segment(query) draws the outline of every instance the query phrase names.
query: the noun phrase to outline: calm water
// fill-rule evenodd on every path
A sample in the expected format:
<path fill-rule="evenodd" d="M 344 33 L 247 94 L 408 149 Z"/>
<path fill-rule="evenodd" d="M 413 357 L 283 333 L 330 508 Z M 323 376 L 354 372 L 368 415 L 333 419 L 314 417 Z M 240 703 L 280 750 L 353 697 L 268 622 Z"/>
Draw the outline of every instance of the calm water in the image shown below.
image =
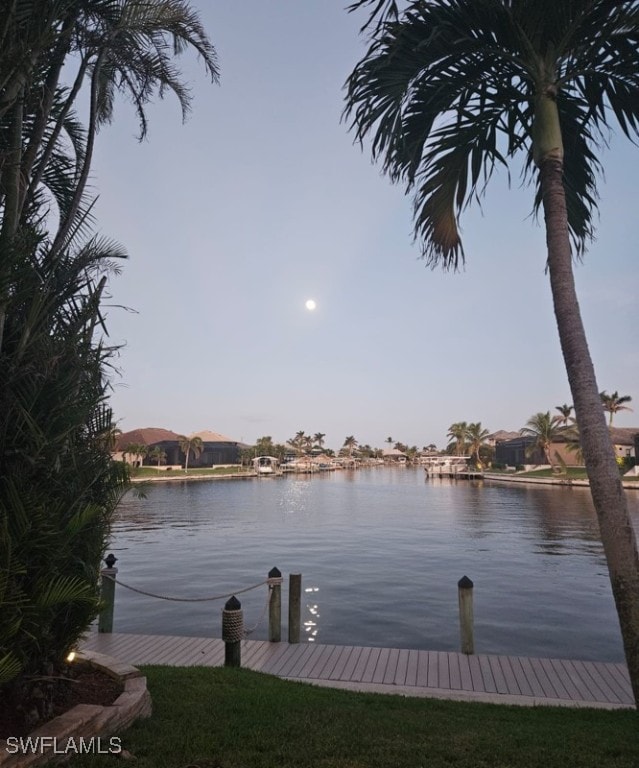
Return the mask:
<path fill-rule="evenodd" d="M 303 639 L 317 642 L 458 651 L 457 580 L 466 574 L 474 581 L 476 651 L 621 661 L 622 649 L 607 572 L 588 489 L 425 480 L 421 469 L 377 469 L 238 481 L 207 481 L 149 486 L 146 500 L 127 495 L 118 512 L 111 549 L 118 556 L 121 581 L 161 594 L 191 597 L 229 592 L 261 581 L 273 565 L 283 571 L 283 638 L 286 634 L 286 576 L 291 572 L 303 573 Z M 115 631 L 220 636 L 222 602 L 175 603 L 143 597 L 117 587 Z M 246 627 L 256 624 L 265 606 L 266 587 L 241 595 Z M 639 528 L 639 494 L 629 493 L 634 523 Z M 251 637 L 262 640 L 267 635 L 264 621 Z"/>

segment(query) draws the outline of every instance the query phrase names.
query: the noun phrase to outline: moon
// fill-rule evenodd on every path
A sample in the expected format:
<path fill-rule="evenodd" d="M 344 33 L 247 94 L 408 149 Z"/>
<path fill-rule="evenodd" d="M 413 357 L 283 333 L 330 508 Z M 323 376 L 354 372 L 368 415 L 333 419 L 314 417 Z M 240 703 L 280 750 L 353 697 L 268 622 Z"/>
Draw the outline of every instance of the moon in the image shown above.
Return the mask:
<path fill-rule="evenodd" d="M 316 304 L 315 300 L 311 299 L 309 299 L 305 302 L 305 306 L 307 310 L 311 311 L 315 310 L 317 305 Z"/>

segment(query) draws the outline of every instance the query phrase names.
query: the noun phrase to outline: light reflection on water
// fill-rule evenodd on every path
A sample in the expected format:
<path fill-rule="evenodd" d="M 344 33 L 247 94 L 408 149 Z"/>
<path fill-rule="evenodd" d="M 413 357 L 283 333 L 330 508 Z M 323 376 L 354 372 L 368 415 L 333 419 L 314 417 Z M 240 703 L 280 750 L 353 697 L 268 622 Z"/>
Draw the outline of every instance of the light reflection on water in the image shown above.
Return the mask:
<path fill-rule="evenodd" d="M 466 574 L 475 582 L 476 651 L 607 660 L 623 659 L 617 623 L 595 516 L 587 489 L 426 480 L 421 470 L 380 468 L 370 470 L 243 481 L 184 482 L 149 486 L 146 500 L 127 495 L 117 514 L 112 548 L 119 559 L 120 579 L 134 586 L 164 595 L 191 597 L 231 592 L 261 581 L 274 564 L 283 571 L 283 634 L 286 638 L 287 573 L 297 572 L 303 575 L 303 640 L 327 643 L 458 650 L 457 581 Z M 167 602 L 140 596 L 118 587 L 114 628 L 119 631 L 220 636 L 222 602 L 198 603 Z M 240 595 L 247 626 L 252 626 L 263 612 L 267 587 Z M 629 497 L 634 523 L 639 522 L 639 497 L 631 492 Z M 260 626 L 251 637 L 265 639 L 266 626 Z"/>

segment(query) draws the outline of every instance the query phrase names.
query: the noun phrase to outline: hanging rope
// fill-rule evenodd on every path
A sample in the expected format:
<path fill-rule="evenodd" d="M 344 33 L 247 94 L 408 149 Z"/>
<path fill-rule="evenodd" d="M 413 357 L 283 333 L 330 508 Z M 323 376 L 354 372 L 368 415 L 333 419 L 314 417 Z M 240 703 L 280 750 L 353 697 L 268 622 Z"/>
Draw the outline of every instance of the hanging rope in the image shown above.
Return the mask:
<path fill-rule="evenodd" d="M 267 612 L 269 606 L 271 595 L 271 587 L 269 584 L 269 588 L 267 591 L 267 597 L 262 612 L 257 621 L 255 625 L 254 625 L 249 629 L 244 630 L 244 637 L 248 637 L 259 627 L 263 620 Z"/>
<path fill-rule="evenodd" d="M 170 601 L 185 602 L 199 602 L 214 601 L 226 598 L 230 598 L 234 595 L 241 594 L 257 588 L 268 583 L 268 579 L 248 587 L 228 593 L 204 597 L 180 597 L 161 595 L 136 588 L 125 583 L 108 574 L 102 573 L 102 578 L 106 578 L 127 589 L 136 593 L 151 597 Z"/>

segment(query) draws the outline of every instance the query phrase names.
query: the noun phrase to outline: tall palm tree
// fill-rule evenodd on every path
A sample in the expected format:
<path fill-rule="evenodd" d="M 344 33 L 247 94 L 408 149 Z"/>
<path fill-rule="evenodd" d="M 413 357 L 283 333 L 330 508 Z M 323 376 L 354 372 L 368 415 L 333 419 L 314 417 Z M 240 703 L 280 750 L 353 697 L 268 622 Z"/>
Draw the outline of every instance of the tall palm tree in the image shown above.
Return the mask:
<path fill-rule="evenodd" d="M 570 422 L 573 409 L 572 405 L 563 404 L 563 405 L 554 407 L 560 413 L 560 417 L 556 417 L 559 423 L 566 427 Z"/>
<path fill-rule="evenodd" d="M 466 452 L 467 448 L 466 441 L 468 429 L 468 424 L 464 421 L 461 422 L 453 423 L 449 428 L 447 435 L 451 440 L 449 447 L 454 451 L 455 455 L 460 456 Z"/>
<path fill-rule="evenodd" d="M 535 183 L 534 210 L 543 209 L 547 247 L 547 267 L 559 336 L 580 432 L 593 501 L 598 518 L 635 698 L 639 706 L 639 557 L 578 304 L 573 271 L 573 257 L 581 255 L 593 233 L 600 162 L 596 153 L 605 145 L 613 121 L 629 139 L 639 133 L 639 16 L 635 2 L 600 0 L 412 0 L 400 5 L 394 0 L 354 0 L 351 10 L 370 5 L 371 45 L 348 79 L 346 116 L 360 141 L 372 135 L 372 153 L 392 180 L 414 191 L 415 233 L 427 263 L 455 269 L 465 260 L 457 219 L 467 204 L 481 196 L 496 166 L 507 166 L 515 154 L 523 154 L 523 174 Z"/>
<path fill-rule="evenodd" d="M 357 447 L 358 443 L 355 437 L 351 435 L 346 437 L 343 444 L 344 448 L 348 449 L 349 459 L 352 459 L 353 450 Z"/>
<path fill-rule="evenodd" d="M 323 447 L 324 443 L 325 433 L 316 432 L 313 437 L 314 444 L 321 448 Z"/>
<path fill-rule="evenodd" d="M 467 424 L 466 436 L 471 457 L 475 459 L 476 465 L 481 469 L 483 465 L 480 458 L 480 449 L 488 440 L 490 436 L 489 430 L 482 428 L 481 422 Z"/>
<path fill-rule="evenodd" d="M 203 448 L 203 443 L 202 438 L 196 435 L 189 437 L 182 435 L 177 437 L 180 449 L 185 454 L 185 472 L 188 472 L 189 457 L 192 451 L 196 459 L 201 455 Z"/>
<path fill-rule="evenodd" d="M 520 430 L 521 435 L 535 438 L 534 447 L 540 450 L 544 455 L 547 464 L 553 465 L 550 452 L 550 446 L 557 438 L 560 432 L 558 418 L 552 416 L 548 411 L 535 413 L 527 422 L 525 427 Z"/>
<path fill-rule="evenodd" d="M 609 413 L 609 425 L 611 426 L 613 422 L 613 418 L 614 414 L 621 410 L 625 410 L 632 411 L 632 409 L 624 404 L 632 401 L 632 396 L 619 396 L 618 392 L 616 391 L 609 395 L 605 390 L 599 394 L 603 405 L 603 409 Z"/>

